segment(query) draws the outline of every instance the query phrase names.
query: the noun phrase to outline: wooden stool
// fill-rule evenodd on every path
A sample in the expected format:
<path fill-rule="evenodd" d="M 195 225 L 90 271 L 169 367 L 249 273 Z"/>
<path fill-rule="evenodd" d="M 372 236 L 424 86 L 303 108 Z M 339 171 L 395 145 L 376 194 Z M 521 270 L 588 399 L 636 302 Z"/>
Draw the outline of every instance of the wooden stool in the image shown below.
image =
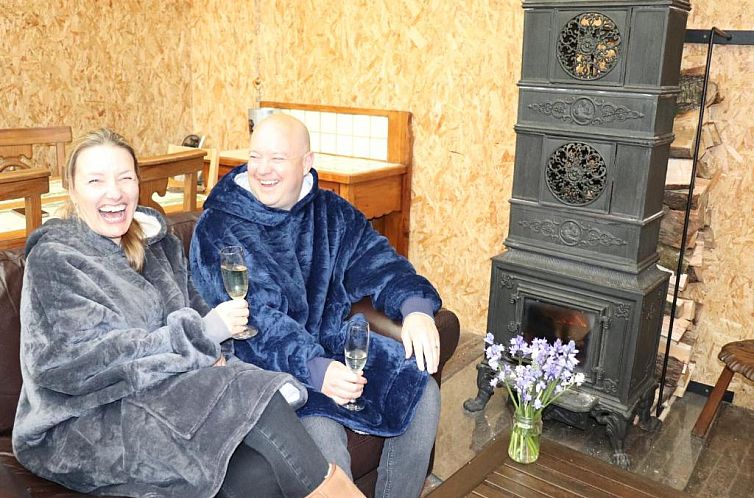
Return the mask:
<path fill-rule="evenodd" d="M 724 394 L 731 381 L 734 373 L 739 373 L 754 382 L 754 340 L 746 340 L 725 344 L 717 357 L 726 364 L 692 430 L 692 434 L 698 437 L 705 438 L 717 413 Z"/>

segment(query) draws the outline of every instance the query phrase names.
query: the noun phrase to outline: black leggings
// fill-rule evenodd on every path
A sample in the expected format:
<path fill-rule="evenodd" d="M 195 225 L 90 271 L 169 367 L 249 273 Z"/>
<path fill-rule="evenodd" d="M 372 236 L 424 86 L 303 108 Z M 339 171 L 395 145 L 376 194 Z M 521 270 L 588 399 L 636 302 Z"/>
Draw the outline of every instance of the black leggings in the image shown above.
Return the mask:
<path fill-rule="evenodd" d="M 285 497 L 303 497 L 309 494 L 322 482 L 328 471 L 328 463 L 300 422 L 294 411 L 280 394 L 276 392 L 254 427 L 247 435 L 231 457 L 223 484 L 216 498 Z"/>

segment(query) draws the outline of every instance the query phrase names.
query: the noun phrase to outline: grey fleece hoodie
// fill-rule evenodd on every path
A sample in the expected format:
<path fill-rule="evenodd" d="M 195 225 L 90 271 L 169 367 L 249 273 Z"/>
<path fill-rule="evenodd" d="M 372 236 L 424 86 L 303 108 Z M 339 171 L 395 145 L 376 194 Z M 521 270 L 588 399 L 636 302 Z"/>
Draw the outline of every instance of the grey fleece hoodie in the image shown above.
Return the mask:
<path fill-rule="evenodd" d="M 159 233 L 148 239 L 144 269 L 140 274 L 129 266 L 120 247 L 76 219 L 51 220 L 29 237 L 21 307 L 21 366 L 24 381 L 13 431 L 13 446 L 17 459 L 32 472 L 76 490 L 89 493 L 128 496 L 212 497 L 222 484 L 230 455 L 256 422 L 274 393 L 287 382 L 295 386 L 305 401 L 307 392 L 290 375 L 264 371 L 245 363 L 233 362 L 224 367 L 211 367 L 221 352 L 217 343 L 207 336 L 204 315 L 210 310 L 191 285 L 180 241 L 167 232 L 162 216 L 147 207 L 138 210 L 159 220 Z"/>

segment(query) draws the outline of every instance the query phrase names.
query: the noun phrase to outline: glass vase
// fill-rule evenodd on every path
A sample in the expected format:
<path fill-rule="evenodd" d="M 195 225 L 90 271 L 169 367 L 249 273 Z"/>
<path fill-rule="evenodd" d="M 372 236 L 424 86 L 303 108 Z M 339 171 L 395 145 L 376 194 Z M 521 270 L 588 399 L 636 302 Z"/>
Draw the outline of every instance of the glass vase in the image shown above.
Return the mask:
<path fill-rule="evenodd" d="M 511 459 L 519 463 L 527 464 L 535 462 L 538 458 L 540 450 L 540 437 L 542 430 L 542 424 L 541 413 L 536 413 L 532 416 L 528 416 L 514 412 L 513 421 L 508 452 Z"/>

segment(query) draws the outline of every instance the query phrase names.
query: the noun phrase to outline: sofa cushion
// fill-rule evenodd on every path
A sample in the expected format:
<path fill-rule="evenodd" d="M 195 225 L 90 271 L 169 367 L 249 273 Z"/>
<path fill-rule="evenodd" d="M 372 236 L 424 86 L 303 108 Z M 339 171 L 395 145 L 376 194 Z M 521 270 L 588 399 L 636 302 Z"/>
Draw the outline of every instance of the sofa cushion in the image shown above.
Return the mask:
<path fill-rule="evenodd" d="M 0 496 L 6 496 L 21 498 L 31 498 L 22 483 L 11 471 L 11 467 L 5 465 L 4 458 L 0 455 L 0 483 Z"/>
<path fill-rule="evenodd" d="M 19 338 L 20 322 L 19 309 L 25 259 L 22 250 L 0 250 L 0 318 L 0 373 L 0 431 L 0 435 L 10 433 L 13 424 L 21 386 L 21 377 L 19 355 Z"/>
<path fill-rule="evenodd" d="M 184 253 L 188 255 L 192 236 L 195 224 L 201 214 L 198 210 L 191 212 L 183 212 L 173 213 L 167 218 L 168 224 L 173 234 L 181 240 L 184 246 Z"/>

